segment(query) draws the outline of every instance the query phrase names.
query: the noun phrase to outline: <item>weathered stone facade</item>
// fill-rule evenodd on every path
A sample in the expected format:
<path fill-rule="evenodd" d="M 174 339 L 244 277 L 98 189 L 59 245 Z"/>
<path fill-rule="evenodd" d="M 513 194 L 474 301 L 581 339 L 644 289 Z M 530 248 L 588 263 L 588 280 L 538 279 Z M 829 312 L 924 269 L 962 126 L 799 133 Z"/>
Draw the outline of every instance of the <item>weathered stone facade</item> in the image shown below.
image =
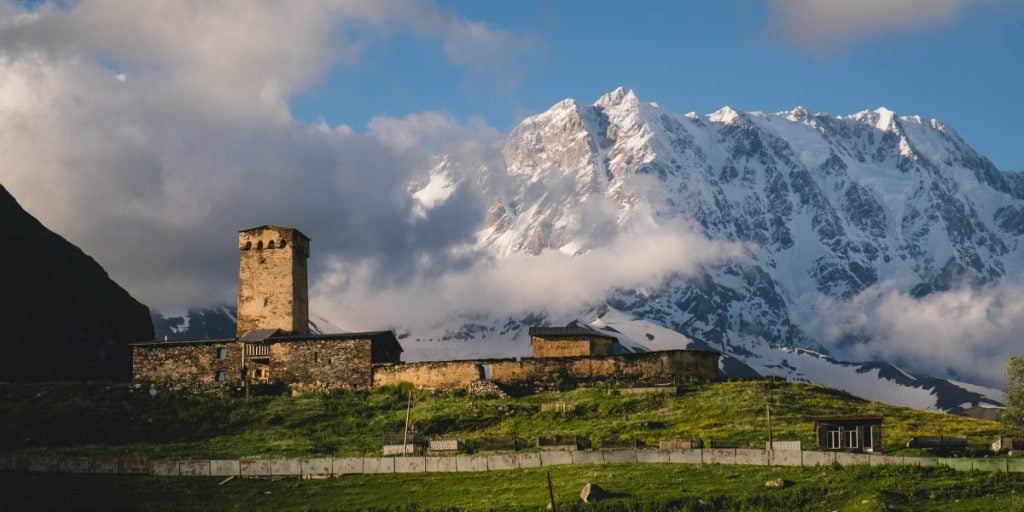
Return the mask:
<path fill-rule="evenodd" d="M 307 261 L 309 254 L 309 238 L 296 229 L 273 226 L 263 226 L 240 231 L 238 236 L 240 259 L 237 333 L 239 337 L 254 329 L 278 329 L 287 333 L 305 333 L 308 329 L 308 300 Z"/>
<path fill-rule="evenodd" d="M 157 389 L 163 391 L 178 391 L 194 393 L 226 393 L 242 381 L 242 345 L 232 338 L 227 340 L 209 340 L 182 342 L 160 342 L 140 343 L 132 346 L 133 373 L 133 383 L 140 387 Z"/>
<path fill-rule="evenodd" d="M 369 388 L 373 386 L 373 364 L 398 363 L 401 349 L 390 330 L 375 333 L 286 337 L 279 340 L 271 340 L 270 349 L 271 381 L 286 384 L 292 391 L 323 391 L 336 389 Z"/>
<path fill-rule="evenodd" d="M 402 382 L 409 382 L 420 388 L 443 390 L 465 388 L 472 382 L 485 379 L 485 365 L 492 364 L 495 360 L 471 360 L 467 361 L 437 361 L 410 363 L 401 363 L 375 366 L 373 372 L 373 386 L 382 386 L 396 384 Z"/>
<path fill-rule="evenodd" d="M 337 389 L 370 388 L 373 384 L 373 365 L 398 362 L 401 349 L 390 330 L 380 332 L 306 336 L 272 336 L 262 343 L 247 343 L 240 340 L 193 341 L 185 342 L 157 342 L 137 344 L 133 347 L 134 383 L 140 388 L 197 393 L 228 393 L 242 388 L 246 385 L 265 385 L 277 389 L 289 389 L 293 391 L 325 391 Z"/>
<path fill-rule="evenodd" d="M 537 358 L 543 358 L 609 355 L 613 353 L 612 346 L 615 342 L 608 339 L 552 339 L 532 337 L 531 341 L 532 347 L 532 357 Z"/>
<path fill-rule="evenodd" d="M 536 327 L 530 329 L 532 356 L 538 358 L 591 356 L 611 355 L 615 353 L 619 341 L 614 337 L 589 328 L 573 327 Z"/>
<path fill-rule="evenodd" d="M 375 386 L 407 382 L 424 389 L 448 389 L 466 387 L 470 382 L 483 379 L 514 388 L 528 389 L 538 385 L 542 386 L 556 377 L 572 383 L 586 383 L 612 381 L 664 383 L 687 379 L 713 380 L 718 377 L 718 353 L 704 350 L 674 350 L 643 353 L 595 356 L 509 359 L 490 359 L 470 361 L 443 361 L 393 364 L 375 366 L 373 380 Z"/>

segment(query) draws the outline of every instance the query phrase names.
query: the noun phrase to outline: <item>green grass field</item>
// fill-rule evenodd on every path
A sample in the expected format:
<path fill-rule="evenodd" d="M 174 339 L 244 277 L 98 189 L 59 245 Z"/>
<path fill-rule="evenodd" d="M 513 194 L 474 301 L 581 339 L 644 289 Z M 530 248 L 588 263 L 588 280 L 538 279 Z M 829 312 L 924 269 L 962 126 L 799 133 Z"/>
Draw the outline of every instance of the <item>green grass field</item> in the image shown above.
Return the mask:
<path fill-rule="evenodd" d="M 378 455 L 383 435 L 402 433 L 408 388 L 391 387 L 374 390 L 243 399 L 130 394 L 127 384 L 87 383 L 52 383 L 48 384 L 0 384 L 0 400 L 6 412 L 0 416 L 0 452 L 81 455 L 128 454 L 155 457 L 227 458 L 323 455 Z M 540 435 L 571 434 L 589 437 L 597 448 L 604 439 L 638 437 L 653 445 L 662 437 L 690 437 L 762 447 L 767 435 L 764 414 L 766 401 L 772 401 L 775 440 L 802 440 L 806 448 L 813 448 L 812 419 L 817 416 L 878 414 L 884 416 L 884 450 L 889 453 L 920 454 L 902 447 L 912 435 L 968 435 L 973 449 L 981 454 L 996 435 L 1014 433 L 999 423 L 867 402 L 837 390 L 809 384 L 773 381 L 718 382 L 682 385 L 679 395 L 617 395 L 606 390 L 586 389 L 506 399 L 473 399 L 462 395 L 415 392 L 411 418 L 414 431 L 421 436 L 454 436 L 470 442 L 488 435 L 514 433 L 531 443 Z M 563 401 L 577 404 L 573 413 L 540 412 L 542 402 Z"/>
<path fill-rule="evenodd" d="M 885 467 L 816 468 L 630 464 L 624 465 L 570 466 L 485 473 L 360 475 L 320 480 L 236 480 L 218 486 L 219 478 L 161 478 L 144 476 L 0 473 L 0 510 L 380 510 L 395 511 L 472 510 L 541 510 L 546 503 L 545 470 L 551 470 L 560 510 L 627 511 L 722 510 L 943 510 L 1024 510 L 1024 474 L 957 473 L 945 468 Z M 0 453 L 95 455 L 134 455 L 175 458 L 225 458 L 379 454 L 382 436 L 402 432 L 409 387 L 246 399 L 132 394 L 125 383 L 50 383 L 46 384 L 0 384 Z M 812 417 L 840 415 L 884 415 L 884 449 L 891 453 L 920 454 L 902 447 L 911 435 L 968 435 L 979 454 L 996 435 L 1015 433 L 998 423 L 866 402 L 838 390 L 777 380 L 684 384 L 677 395 L 622 395 L 603 389 L 584 389 L 516 398 L 474 399 L 461 394 L 413 393 L 412 424 L 417 436 L 453 436 L 472 443 L 485 436 L 514 433 L 530 442 L 539 435 L 568 434 L 586 436 L 599 448 L 605 439 L 638 437 L 653 445 L 662 437 L 690 437 L 763 447 L 766 434 L 764 411 L 768 399 L 773 403 L 775 439 L 798 439 L 813 448 Z M 577 495 L 584 483 L 594 481 L 617 496 L 598 505 L 579 505 Z M 565 401 L 576 405 L 573 413 L 541 413 L 542 402 Z M 782 477 L 793 484 L 781 490 L 764 488 L 765 480 Z"/>
<path fill-rule="evenodd" d="M 545 470 L 551 470 L 558 510 L 619 511 L 1003 511 L 1024 510 L 1024 474 L 957 473 L 941 468 L 888 467 L 800 468 L 650 464 L 571 466 L 489 473 L 356 475 L 320 480 L 235 480 L 219 486 L 220 478 L 166 478 L 139 476 L 0 473 L 0 510 L 190 510 L 301 511 L 328 510 L 433 511 L 478 510 L 540 511 L 548 501 Z M 607 501 L 585 505 L 579 502 L 578 492 L 586 482 L 596 483 L 615 495 Z M 764 481 L 783 477 L 790 485 L 782 489 L 767 489 Z"/>

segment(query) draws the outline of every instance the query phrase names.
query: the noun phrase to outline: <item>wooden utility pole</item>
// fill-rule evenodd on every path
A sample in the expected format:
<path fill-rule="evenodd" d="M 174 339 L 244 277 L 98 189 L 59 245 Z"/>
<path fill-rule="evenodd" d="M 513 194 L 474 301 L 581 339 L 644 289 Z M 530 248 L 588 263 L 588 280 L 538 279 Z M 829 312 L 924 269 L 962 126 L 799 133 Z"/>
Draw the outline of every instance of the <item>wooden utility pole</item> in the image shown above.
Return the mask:
<path fill-rule="evenodd" d="M 774 448 L 773 443 L 772 416 L 770 401 L 766 405 L 766 411 L 768 434 L 768 450 L 772 452 Z"/>
<path fill-rule="evenodd" d="M 245 398 L 249 398 L 250 394 L 249 379 L 249 374 L 246 362 L 245 351 L 246 353 L 246 346 L 244 341 L 240 341 L 239 343 L 241 362 L 241 369 L 243 384 Z"/>
<path fill-rule="evenodd" d="M 409 429 L 411 408 L 412 390 L 410 390 L 408 397 L 407 410 L 403 440 L 403 454 L 408 454 L 407 445 L 408 447 L 408 435 Z"/>
<path fill-rule="evenodd" d="M 546 476 L 547 474 L 547 485 L 549 493 L 549 499 L 550 511 L 554 512 L 556 508 L 553 491 L 552 481 L 551 478 L 550 471 L 547 471 Z"/>

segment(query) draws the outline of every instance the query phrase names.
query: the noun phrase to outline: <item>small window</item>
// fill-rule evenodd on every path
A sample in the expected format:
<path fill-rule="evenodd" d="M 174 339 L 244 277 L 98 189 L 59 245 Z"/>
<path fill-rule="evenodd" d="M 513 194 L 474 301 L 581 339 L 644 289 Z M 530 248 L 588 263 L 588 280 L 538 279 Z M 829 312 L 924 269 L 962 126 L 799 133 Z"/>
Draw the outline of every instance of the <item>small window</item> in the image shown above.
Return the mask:
<path fill-rule="evenodd" d="M 859 448 L 858 438 L 856 429 L 852 429 L 845 432 L 846 436 L 846 447 L 851 448 Z"/>
<path fill-rule="evenodd" d="M 256 246 L 257 250 L 262 250 L 263 248 L 263 243 L 262 241 L 258 241 Z"/>
<path fill-rule="evenodd" d="M 275 241 L 272 240 L 268 243 L 267 248 L 270 249 L 275 249 Z"/>
<path fill-rule="evenodd" d="M 247 241 L 245 244 L 244 249 L 247 250 L 251 250 L 252 248 L 252 243 L 251 241 Z"/>
<path fill-rule="evenodd" d="M 828 433 L 828 441 L 827 448 L 832 449 L 837 449 L 841 448 L 841 438 L 839 430 L 829 430 Z"/>
<path fill-rule="evenodd" d="M 217 359 L 222 360 L 226 359 L 227 353 L 227 349 L 224 347 L 221 347 L 217 348 Z"/>
<path fill-rule="evenodd" d="M 314 362 L 317 363 L 320 361 L 319 352 L 314 352 L 313 357 Z"/>
<path fill-rule="evenodd" d="M 224 372 L 222 371 L 217 371 L 215 374 L 215 378 L 216 382 L 223 382 L 224 380 Z"/>
<path fill-rule="evenodd" d="M 286 248 L 287 246 L 287 241 L 285 240 L 281 240 L 279 244 L 279 247 L 282 248 Z"/>

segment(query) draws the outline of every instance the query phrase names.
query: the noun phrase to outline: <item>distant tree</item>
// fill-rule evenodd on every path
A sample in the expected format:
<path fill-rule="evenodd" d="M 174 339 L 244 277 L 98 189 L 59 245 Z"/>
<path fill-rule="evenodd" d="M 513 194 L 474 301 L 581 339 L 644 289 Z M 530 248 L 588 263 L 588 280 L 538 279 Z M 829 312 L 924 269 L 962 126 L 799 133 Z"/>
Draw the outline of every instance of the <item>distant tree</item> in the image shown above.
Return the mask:
<path fill-rule="evenodd" d="M 1013 357 L 1009 359 L 1007 366 L 1007 375 L 1006 402 L 1007 408 L 1003 416 L 1003 420 L 1008 424 L 1016 426 L 1024 425 L 1024 357 Z"/>

